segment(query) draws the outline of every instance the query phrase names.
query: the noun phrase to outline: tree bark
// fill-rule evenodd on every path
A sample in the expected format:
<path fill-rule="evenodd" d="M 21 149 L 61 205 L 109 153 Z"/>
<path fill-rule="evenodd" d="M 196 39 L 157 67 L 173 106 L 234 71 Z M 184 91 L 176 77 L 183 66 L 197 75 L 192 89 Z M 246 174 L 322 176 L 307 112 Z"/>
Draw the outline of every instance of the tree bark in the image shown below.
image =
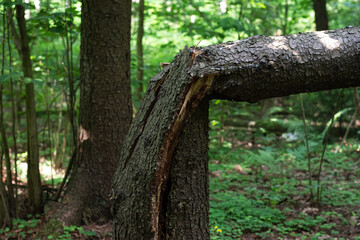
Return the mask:
<path fill-rule="evenodd" d="M 12 177 L 11 166 L 10 155 L 4 125 L 3 119 L 4 119 L 3 109 L 2 96 L 2 85 L 0 82 L 0 129 L 1 133 L 0 135 L 2 152 L 3 152 L 5 156 L 6 176 L 6 184 L 8 191 L 8 195 L 3 196 L 7 198 L 9 215 L 11 218 L 15 217 L 15 206 L 16 204 L 14 196 L 14 189 L 12 183 Z"/>
<path fill-rule="evenodd" d="M 26 110 L 27 132 L 27 147 L 28 155 L 27 159 L 28 165 L 27 175 L 28 185 L 28 204 L 30 212 L 34 214 L 42 212 L 42 197 L 41 182 L 39 168 L 39 153 L 37 133 L 36 113 L 35 102 L 34 84 L 31 82 L 26 83 Z M 19 53 L 21 57 L 24 76 L 24 78 L 33 79 L 32 62 L 31 63 L 29 42 L 24 14 L 25 14 L 25 8 L 21 5 L 16 5 L 16 16 L 19 30 L 21 51 Z"/>
<path fill-rule="evenodd" d="M 209 129 L 208 116 L 208 99 L 204 99 L 200 104 L 196 110 L 192 112 L 190 119 L 186 122 L 183 130 L 180 136 L 178 144 L 174 154 L 174 159 L 169 174 L 169 179 L 166 185 L 163 202 L 165 203 L 163 209 L 162 217 L 166 217 L 160 221 L 165 225 L 160 227 L 163 229 L 162 238 L 165 239 L 179 240 L 186 239 L 210 239 L 209 226 L 209 203 L 208 142 L 208 127 Z"/>
<path fill-rule="evenodd" d="M 98 1 L 94 0 L 83 0 L 82 4 L 81 49 L 81 74 L 80 107 L 77 155 L 73 171 L 62 202 L 53 216 L 67 225 L 76 225 L 89 222 L 98 222 L 103 223 L 111 219 L 110 208 L 111 203 L 109 197 L 111 181 L 120 153 L 120 149 L 126 133 L 130 125 L 132 113 L 130 85 L 130 27 L 131 5 L 130 0 L 120 2 L 113 0 Z"/>
<path fill-rule="evenodd" d="M 143 43 L 142 43 L 144 32 L 144 0 L 140 0 L 138 9 L 139 17 L 138 30 L 136 46 L 137 60 L 137 80 L 139 85 L 137 95 L 138 93 L 138 100 L 141 101 L 143 92 L 144 71 L 143 49 Z"/>
<path fill-rule="evenodd" d="M 3 87 L 0 82 L 0 132 L 1 146 L 2 152 L 5 156 L 6 174 L 6 180 L 8 192 L 7 196 L 6 193 L 5 188 L 2 181 L 3 180 L 2 169 L 0 175 L 1 178 L 0 183 L 0 191 L 2 202 L 4 204 L 0 204 L 0 224 L 3 219 L 2 215 L 4 215 L 4 223 L 8 224 L 10 222 L 10 218 L 15 217 L 15 203 L 14 192 L 12 184 L 12 177 L 10 157 L 4 124 L 3 119 L 4 121 L 2 94 Z M 6 9 L 4 6 L 4 11 L 2 20 L 3 24 L 2 26 L 3 30 L 2 41 L 2 51 L 1 72 L 1 76 L 4 75 L 5 65 L 5 50 L 6 28 L 6 20 L 5 15 Z M 0 160 L 2 161 L 2 156 Z M 2 163 L 0 164 L 2 167 Z"/>
<path fill-rule="evenodd" d="M 326 8 L 326 0 L 313 0 L 313 6 L 315 14 L 315 18 L 316 28 L 317 31 L 326 30 L 330 29 L 329 28 L 328 20 L 328 16 Z"/>
<path fill-rule="evenodd" d="M 136 116 L 133 121 L 123 147 L 118 167 L 113 180 L 112 190 L 113 210 L 115 215 L 113 238 L 118 239 L 170 239 L 178 233 L 184 233 L 183 224 L 172 224 L 173 219 L 198 219 L 205 222 L 200 224 L 196 221 L 187 222 L 186 228 L 191 229 L 191 239 L 210 239 L 207 230 L 208 225 L 205 211 L 193 212 L 194 205 L 185 199 L 195 199 L 198 195 L 204 198 L 208 193 L 208 186 L 204 180 L 207 176 L 206 164 L 200 164 L 206 161 L 206 156 L 196 158 L 201 170 L 193 172 L 181 167 L 183 162 L 191 162 L 192 157 L 199 148 L 206 133 L 200 131 L 196 134 L 190 134 L 184 131 L 186 137 L 180 138 L 186 121 L 190 116 L 192 111 L 201 111 L 196 107 L 207 98 L 214 98 L 238 101 L 255 102 L 265 98 L 285 96 L 292 94 L 338 88 L 360 86 L 360 27 L 329 31 L 273 37 L 256 36 L 243 40 L 210 46 L 201 49 L 187 48 L 177 55 L 171 64 L 151 79 L 146 93 Z M 193 131 L 202 119 L 194 112 L 188 127 Z M 181 189 L 191 189 L 191 183 L 199 181 L 196 191 L 179 190 Z M 185 186 L 177 188 L 183 182 L 177 176 L 189 179 L 189 183 L 184 180 Z M 185 212 L 189 217 L 180 216 Z M 180 212 L 177 208 L 185 209 Z"/>
<path fill-rule="evenodd" d="M 8 192 L 8 197 L 7 195 L 9 206 L 8 210 L 9 212 L 9 216 L 11 217 L 15 217 L 15 206 L 16 204 L 14 196 L 14 190 L 12 184 L 12 179 L 11 164 L 9 150 L 7 141 L 6 132 L 4 126 L 4 117 L 3 110 L 2 93 L 3 87 L 1 83 L 0 84 L 0 118 L 1 144 L 2 152 L 3 152 L 5 156 L 6 174 L 6 180 Z M 1 75 L 4 75 L 5 65 L 5 50 L 6 28 L 6 20 L 5 15 L 6 9 L 4 6 L 3 20 L 2 18 L 3 24 L 3 29 L 2 52 L 1 71 Z M 6 197 L 5 194 L 4 197 Z"/>

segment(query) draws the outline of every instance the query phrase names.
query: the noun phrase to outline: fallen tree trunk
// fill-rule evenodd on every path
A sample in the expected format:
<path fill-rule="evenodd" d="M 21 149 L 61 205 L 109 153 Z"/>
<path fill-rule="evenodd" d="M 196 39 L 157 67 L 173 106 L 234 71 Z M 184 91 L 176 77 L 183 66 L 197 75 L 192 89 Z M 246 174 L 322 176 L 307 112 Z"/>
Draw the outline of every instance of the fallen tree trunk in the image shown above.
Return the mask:
<path fill-rule="evenodd" d="M 126 138 L 117 170 L 114 176 L 112 189 L 113 210 L 115 215 L 113 239 L 209 239 L 208 220 L 208 184 L 207 155 L 203 153 L 207 135 L 203 129 L 207 129 L 206 101 L 211 98 L 255 102 L 265 98 L 285 96 L 296 93 L 318 91 L 328 89 L 360 86 L 360 28 L 352 27 L 338 30 L 273 37 L 256 36 L 243 40 L 210 46 L 201 49 L 185 48 L 169 66 L 152 78 L 142 103 Z"/>

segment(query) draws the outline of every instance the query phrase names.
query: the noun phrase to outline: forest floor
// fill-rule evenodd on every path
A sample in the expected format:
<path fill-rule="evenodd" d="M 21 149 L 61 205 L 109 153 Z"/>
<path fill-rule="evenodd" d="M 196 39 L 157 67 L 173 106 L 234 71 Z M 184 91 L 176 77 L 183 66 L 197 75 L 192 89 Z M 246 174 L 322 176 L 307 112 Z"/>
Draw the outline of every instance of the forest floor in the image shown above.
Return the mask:
<path fill-rule="evenodd" d="M 360 143 L 355 140 L 349 140 L 337 151 L 340 140 L 332 139 L 333 143 L 328 144 L 324 155 L 319 184 L 318 177 L 319 167 L 323 145 L 317 136 L 309 136 L 309 140 L 311 164 L 311 186 L 309 182 L 309 173 L 307 151 L 301 134 L 293 134 L 291 139 L 288 135 L 262 134 L 262 133 L 238 131 L 233 127 L 223 128 L 210 133 L 210 225 L 211 239 L 360 239 Z M 243 141 L 250 138 L 252 141 Z"/>

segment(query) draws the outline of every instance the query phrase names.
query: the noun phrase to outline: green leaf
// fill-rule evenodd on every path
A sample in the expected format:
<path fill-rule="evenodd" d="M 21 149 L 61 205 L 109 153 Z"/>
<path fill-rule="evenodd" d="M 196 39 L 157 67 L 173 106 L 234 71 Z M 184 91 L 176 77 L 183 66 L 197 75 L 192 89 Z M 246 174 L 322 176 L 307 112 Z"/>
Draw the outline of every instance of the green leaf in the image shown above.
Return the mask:
<path fill-rule="evenodd" d="M 32 81 L 32 79 L 27 77 L 24 78 L 24 83 L 27 84 L 31 83 Z"/>
<path fill-rule="evenodd" d="M 10 75 L 8 74 L 3 74 L 5 75 L 1 75 L 0 78 L 0 84 L 4 83 L 10 80 Z"/>
<path fill-rule="evenodd" d="M 37 79 L 33 79 L 33 81 L 32 81 L 35 85 L 40 86 L 44 85 L 43 84 L 43 80 L 38 78 Z"/>
<path fill-rule="evenodd" d="M 266 7 L 266 5 L 260 2 L 258 2 L 257 5 L 261 8 L 265 9 Z"/>

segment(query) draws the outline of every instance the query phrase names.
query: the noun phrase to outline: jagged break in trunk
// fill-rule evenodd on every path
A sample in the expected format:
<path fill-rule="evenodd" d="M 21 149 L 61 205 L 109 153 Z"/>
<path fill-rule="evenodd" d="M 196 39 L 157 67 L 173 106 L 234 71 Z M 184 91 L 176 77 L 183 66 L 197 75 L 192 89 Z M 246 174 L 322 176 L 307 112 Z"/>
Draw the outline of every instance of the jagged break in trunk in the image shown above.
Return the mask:
<path fill-rule="evenodd" d="M 199 239 L 209 239 L 208 224 L 208 208 L 207 155 L 202 153 L 207 147 L 200 148 L 207 137 L 205 131 L 195 129 L 204 129 L 206 114 L 202 114 L 206 99 L 213 98 L 241 101 L 254 102 L 267 98 L 285 96 L 297 93 L 356 86 L 360 85 L 360 28 L 346 28 L 341 30 L 272 37 L 257 36 L 242 40 L 206 47 L 201 49 L 185 48 L 169 66 L 152 78 L 136 117 L 133 121 L 122 151 L 119 165 L 114 177 L 112 188 L 113 210 L 115 215 L 113 239 Z M 197 187 L 192 188 L 197 181 Z"/>

